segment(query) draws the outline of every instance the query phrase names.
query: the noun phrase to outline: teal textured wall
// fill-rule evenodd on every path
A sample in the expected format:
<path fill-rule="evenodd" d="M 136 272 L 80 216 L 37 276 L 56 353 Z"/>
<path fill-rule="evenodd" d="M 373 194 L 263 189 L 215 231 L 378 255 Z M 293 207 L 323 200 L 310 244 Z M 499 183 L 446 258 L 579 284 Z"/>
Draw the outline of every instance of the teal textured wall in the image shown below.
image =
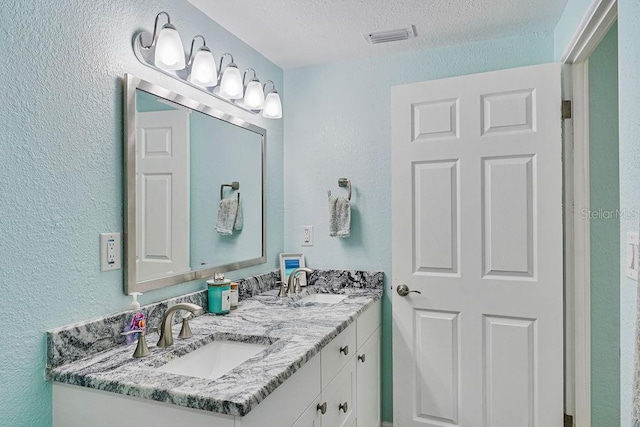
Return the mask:
<path fill-rule="evenodd" d="M 549 62 L 553 62 L 553 34 L 549 32 L 474 43 L 458 46 L 289 70 L 285 72 L 286 105 L 285 142 L 285 250 L 294 252 L 303 251 L 310 267 L 380 270 L 385 271 L 387 291 L 391 283 L 391 171 L 390 88 L 395 85 Z M 338 177 L 347 177 L 353 181 L 352 235 L 345 239 L 328 237 L 327 188 L 341 195 L 346 191 L 336 185 Z M 392 381 L 391 304 L 388 291 L 383 299 L 382 377 L 383 419 L 392 420 Z M 300 229 L 302 225 L 315 225 L 315 247 L 300 247 Z"/>
<path fill-rule="evenodd" d="M 619 299 L 620 283 L 620 219 L 615 213 L 619 207 L 618 130 L 618 61 L 617 26 L 613 26 L 589 59 L 590 165 L 590 208 L 593 213 L 603 212 L 590 220 L 591 274 L 591 425 L 596 426 L 614 426 L 620 423 L 620 370 L 619 356 L 620 336 L 619 323 L 620 303 Z"/>
<path fill-rule="evenodd" d="M 554 56 L 558 62 L 568 47 L 571 40 L 593 0 L 568 0 L 554 31 L 554 48 L 555 52 Z"/>
<path fill-rule="evenodd" d="M 232 51 L 239 68 L 254 67 L 262 78 L 274 79 L 278 89 L 282 89 L 282 70 L 277 67 L 183 0 L 134 1 L 116 0 L 79 1 L 4 0 L 0 6 L 0 29 L 5 60 L 0 73 L 2 104 L 0 108 L 0 195 L 0 310 L 6 318 L 0 349 L 0 422 L 2 426 L 47 426 L 51 424 L 51 386 L 44 379 L 45 342 L 44 331 L 50 328 L 121 310 L 128 306 L 128 298 L 123 295 L 122 271 L 100 273 L 98 233 L 123 230 L 122 119 L 122 75 L 127 72 L 170 89 L 185 92 L 201 102 L 211 98 L 138 63 L 131 49 L 133 34 L 141 30 L 152 30 L 155 14 L 162 10 L 168 11 L 187 45 L 196 33 L 204 34 L 216 56 L 225 51 Z M 270 175 L 268 192 L 269 264 L 234 273 L 235 277 L 271 270 L 277 266 L 277 256 L 283 247 L 283 121 L 268 121 L 211 99 L 223 110 L 267 128 L 269 137 L 267 158 Z M 142 304 L 200 289 L 202 284 L 190 283 L 144 294 Z"/>
<path fill-rule="evenodd" d="M 640 207 L 640 55 L 638 45 L 640 38 L 640 2 L 636 0 L 619 0 L 618 36 L 619 48 L 619 111 L 620 207 L 630 213 L 628 219 L 621 223 L 620 233 L 621 245 L 626 244 L 626 232 L 639 232 L 639 219 L 637 213 Z M 637 300 L 637 282 L 626 277 L 624 265 L 625 256 L 622 256 L 620 262 L 621 271 L 620 278 L 620 348 L 621 426 L 631 426 L 632 396 L 634 372 L 634 351 L 637 344 L 636 338 Z"/>

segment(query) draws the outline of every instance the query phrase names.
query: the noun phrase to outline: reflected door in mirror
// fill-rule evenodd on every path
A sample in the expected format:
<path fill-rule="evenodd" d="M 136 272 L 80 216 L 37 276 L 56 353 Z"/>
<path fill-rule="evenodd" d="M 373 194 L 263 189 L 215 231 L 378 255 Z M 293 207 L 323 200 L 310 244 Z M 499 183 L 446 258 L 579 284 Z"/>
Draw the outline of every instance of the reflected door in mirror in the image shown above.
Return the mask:
<path fill-rule="evenodd" d="M 165 276 L 169 274 L 190 271 L 189 249 L 189 112 L 177 110 L 141 112 L 137 116 L 136 174 L 137 248 L 137 280 L 146 280 Z"/>

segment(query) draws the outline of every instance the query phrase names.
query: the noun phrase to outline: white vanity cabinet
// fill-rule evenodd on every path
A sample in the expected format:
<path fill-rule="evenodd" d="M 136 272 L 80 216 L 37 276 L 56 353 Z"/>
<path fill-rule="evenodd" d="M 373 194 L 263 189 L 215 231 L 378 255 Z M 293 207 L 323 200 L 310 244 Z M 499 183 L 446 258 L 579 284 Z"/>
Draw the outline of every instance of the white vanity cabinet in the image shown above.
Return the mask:
<path fill-rule="evenodd" d="M 292 427 L 380 427 L 380 325 L 381 321 L 380 302 L 377 302 L 322 350 L 320 355 L 321 361 L 322 393 L 311 403 Z"/>
<path fill-rule="evenodd" d="M 120 425 L 148 425 L 172 427 L 177 424 L 188 425 L 206 425 L 216 427 L 347 427 L 378 427 L 380 423 L 380 341 L 381 303 L 377 301 L 351 324 L 256 407 L 244 417 L 237 417 L 188 408 L 154 401 L 129 397 L 124 395 L 58 383 L 53 383 L 53 427 L 72 427 L 90 425 L 96 427 Z"/>

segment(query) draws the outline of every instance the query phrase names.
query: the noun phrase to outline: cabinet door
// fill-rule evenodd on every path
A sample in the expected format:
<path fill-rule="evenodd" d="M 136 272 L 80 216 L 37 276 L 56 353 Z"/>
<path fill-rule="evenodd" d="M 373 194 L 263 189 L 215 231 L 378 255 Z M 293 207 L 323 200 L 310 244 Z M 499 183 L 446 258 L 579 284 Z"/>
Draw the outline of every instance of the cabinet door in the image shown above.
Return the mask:
<path fill-rule="evenodd" d="M 380 427 L 380 329 L 378 328 L 358 351 L 357 356 L 357 423 L 358 427 Z"/>
<path fill-rule="evenodd" d="M 368 309 L 357 318 L 356 323 L 357 349 L 361 348 L 368 339 L 381 325 L 381 302 L 378 300 L 372 304 Z"/>
<path fill-rule="evenodd" d="M 321 353 L 322 389 L 326 388 L 330 383 L 343 368 L 349 360 L 353 358 L 356 350 L 356 324 L 352 323 L 343 331 L 323 348 Z"/>
<path fill-rule="evenodd" d="M 327 401 L 327 411 L 322 417 L 322 423 L 323 427 L 351 427 L 355 421 L 357 412 L 356 391 L 356 357 L 352 357 L 345 366 L 323 391 L 322 395 L 323 401 Z"/>
<path fill-rule="evenodd" d="M 318 407 L 318 405 L 323 405 L 324 401 L 318 397 L 317 402 L 313 402 L 293 425 L 292 427 L 321 427 L 321 411 Z"/>

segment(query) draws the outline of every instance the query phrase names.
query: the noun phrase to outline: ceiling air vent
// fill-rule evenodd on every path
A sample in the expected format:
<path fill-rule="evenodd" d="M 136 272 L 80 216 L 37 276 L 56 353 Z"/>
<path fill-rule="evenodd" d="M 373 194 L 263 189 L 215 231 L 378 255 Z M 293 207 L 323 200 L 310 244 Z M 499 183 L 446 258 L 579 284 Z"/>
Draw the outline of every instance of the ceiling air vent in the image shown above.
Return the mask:
<path fill-rule="evenodd" d="M 415 26 L 412 25 L 407 27 L 398 29 L 386 30 L 369 33 L 363 35 L 366 41 L 371 44 L 375 44 L 382 43 L 405 40 L 416 37 L 416 33 Z"/>

